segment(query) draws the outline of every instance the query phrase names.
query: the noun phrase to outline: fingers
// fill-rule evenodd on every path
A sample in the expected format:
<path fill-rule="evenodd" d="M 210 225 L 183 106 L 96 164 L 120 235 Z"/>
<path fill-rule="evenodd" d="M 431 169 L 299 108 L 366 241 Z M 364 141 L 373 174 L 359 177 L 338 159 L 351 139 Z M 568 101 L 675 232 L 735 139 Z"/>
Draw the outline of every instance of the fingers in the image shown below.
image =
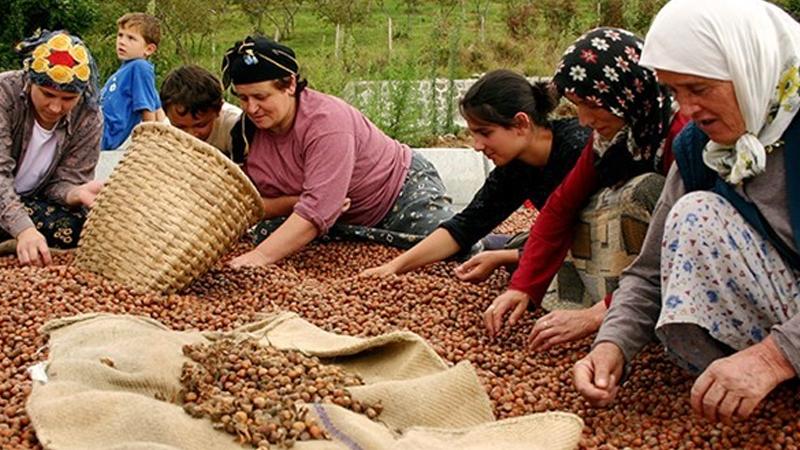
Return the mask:
<path fill-rule="evenodd" d="M 22 246 L 18 245 L 17 250 L 17 256 L 20 264 L 23 265 L 27 265 L 31 263 L 31 262 L 28 249 L 24 246 Z"/>
<path fill-rule="evenodd" d="M 37 256 L 39 256 L 42 258 L 36 258 L 41 260 L 41 263 L 45 266 L 52 264 L 52 258 L 47 243 L 44 239 L 43 241 L 39 243 L 37 250 Z"/>
<path fill-rule="evenodd" d="M 718 383 L 713 383 L 706 392 L 701 401 L 703 417 L 712 422 L 716 422 L 719 420 L 718 415 L 718 410 L 721 404 L 724 400 L 726 396 L 726 390 Z"/>
<path fill-rule="evenodd" d="M 509 301 L 504 301 L 498 305 L 493 316 L 494 322 L 495 331 L 499 331 L 503 324 L 503 319 L 505 315 L 512 307 L 513 303 Z"/>
<path fill-rule="evenodd" d="M 525 312 L 527 308 L 527 302 L 518 302 L 509 318 L 509 325 L 515 325 L 516 323 L 522 316 Z"/>
<path fill-rule="evenodd" d="M 534 351 L 545 351 L 553 346 L 568 340 L 568 331 L 561 328 L 551 327 L 546 329 L 545 329 L 538 333 L 534 339 L 533 335 L 529 341 L 529 347 Z"/>
<path fill-rule="evenodd" d="M 594 406 L 599 407 L 607 405 L 612 401 L 616 391 L 609 392 L 608 390 L 597 387 L 595 380 L 596 376 L 594 372 L 594 366 L 590 360 L 584 358 L 576 363 L 573 369 L 573 379 L 576 389 L 588 402 Z"/>
<path fill-rule="evenodd" d="M 495 306 L 496 305 L 492 304 L 485 310 L 484 315 L 484 323 L 488 333 L 490 337 L 494 337 L 496 333 L 494 326 L 494 320 L 493 316 L 494 314 Z"/>
<path fill-rule="evenodd" d="M 732 420 L 738 408 L 742 401 L 741 397 L 728 393 L 727 393 L 719 405 L 717 411 L 719 419 L 724 423 L 728 425 L 732 425 Z"/>
<path fill-rule="evenodd" d="M 701 416 L 703 415 L 703 399 L 706 393 L 715 380 L 708 370 L 706 370 L 699 376 L 693 385 L 690 395 L 690 403 L 693 411 L 696 415 Z"/>
<path fill-rule="evenodd" d="M 476 260 L 476 257 L 472 257 L 467 261 L 458 266 L 455 270 L 456 276 L 463 281 L 467 281 L 470 275 L 474 268 L 478 266 L 481 262 Z"/>
<path fill-rule="evenodd" d="M 742 398 L 735 412 L 735 416 L 741 419 L 745 419 L 749 417 L 755 410 L 759 403 L 759 401 L 755 399 L 751 398 Z"/>

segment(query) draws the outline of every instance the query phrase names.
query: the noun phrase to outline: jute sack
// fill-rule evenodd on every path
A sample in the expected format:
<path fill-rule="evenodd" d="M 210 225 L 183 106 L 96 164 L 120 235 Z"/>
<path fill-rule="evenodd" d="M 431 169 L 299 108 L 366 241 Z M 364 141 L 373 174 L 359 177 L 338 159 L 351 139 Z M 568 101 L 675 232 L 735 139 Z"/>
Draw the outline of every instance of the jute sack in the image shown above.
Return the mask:
<path fill-rule="evenodd" d="M 241 449 L 232 436 L 212 428 L 210 420 L 190 418 L 179 405 L 155 398 L 174 399 L 180 389 L 179 378 L 183 362 L 182 345 L 209 342 L 224 336 L 236 339 L 254 338 L 282 349 L 295 349 L 341 366 L 365 379 L 365 386 L 350 388 L 354 398 L 364 401 L 382 400 L 384 408 L 379 423 L 335 405 L 310 404 L 311 412 L 334 440 L 297 442 L 296 449 L 488 449 L 568 449 L 577 447 L 583 426 L 580 417 L 565 413 L 547 413 L 494 422 L 488 397 L 468 361 L 449 368 L 419 336 L 409 332 L 396 332 L 372 338 L 358 338 L 327 333 L 291 313 L 280 313 L 228 333 L 176 332 L 149 318 L 92 314 L 51 321 L 42 330 L 50 336 L 50 356 L 46 366 L 47 382 L 35 382 L 26 407 L 41 444 L 49 449 Z"/>

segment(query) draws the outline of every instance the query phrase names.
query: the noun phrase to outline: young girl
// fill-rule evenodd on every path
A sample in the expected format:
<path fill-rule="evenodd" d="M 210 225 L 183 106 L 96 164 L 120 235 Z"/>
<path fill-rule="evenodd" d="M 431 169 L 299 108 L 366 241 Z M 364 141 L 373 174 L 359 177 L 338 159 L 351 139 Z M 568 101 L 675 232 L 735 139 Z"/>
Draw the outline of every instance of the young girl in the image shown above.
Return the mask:
<path fill-rule="evenodd" d="M 497 166 L 467 207 L 452 218 L 440 224 L 438 228 L 420 243 L 384 265 L 367 270 L 365 274 L 401 274 L 444 259 L 469 249 L 521 206 L 528 199 L 538 208 L 543 207 L 549 195 L 573 167 L 588 136 L 588 130 L 580 126 L 576 119 L 551 120 L 549 116 L 558 101 L 546 83 L 531 84 L 522 76 L 509 70 L 496 70 L 486 74 L 471 87 L 460 102 L 460 109 L 474 139 L 475 150 L 484 153 Z M 508 260 L 516 260 L 517 250 L 504 251 L 512 256 Z"/>

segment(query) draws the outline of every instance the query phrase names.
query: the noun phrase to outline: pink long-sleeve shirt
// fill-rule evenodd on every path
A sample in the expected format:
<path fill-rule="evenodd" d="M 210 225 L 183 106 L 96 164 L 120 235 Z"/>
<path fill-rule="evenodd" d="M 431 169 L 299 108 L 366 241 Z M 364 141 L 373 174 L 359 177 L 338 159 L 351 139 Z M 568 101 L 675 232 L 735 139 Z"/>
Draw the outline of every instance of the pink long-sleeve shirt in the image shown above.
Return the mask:
<path fill-rule="evenodd" d="M 398 197 L 409 169 L 412 154 L 410 148 L 387 136 L 359 111 L 340 99 L 306 88 L 300 96 L 293 126 L 287 133 L 279 135 L 262 130 L 256 131 L 244 169 L 263 197 L 300 196 L 293 211 L 315 225 L 320 234 L 324 234 L 337 221 L 350 224 L 373 226 L 384 218 Z M 345 214 L 340 213 L 345 198 L 350 198 L 351 206 Z"/>

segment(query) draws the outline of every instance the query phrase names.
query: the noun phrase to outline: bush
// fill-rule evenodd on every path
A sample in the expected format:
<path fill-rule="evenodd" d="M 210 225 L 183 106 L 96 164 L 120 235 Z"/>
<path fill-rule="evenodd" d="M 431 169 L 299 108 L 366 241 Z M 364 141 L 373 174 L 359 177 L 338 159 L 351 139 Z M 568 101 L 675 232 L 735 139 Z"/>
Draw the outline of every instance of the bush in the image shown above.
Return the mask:
<path fill-rule="evenodd" d="M 31 35 L 39 29 L 65 29 L 79 36 L 90 30 L 98 17 L 98 5 L 97 0 L 3 0 L 0 4 L 0 40 L 3 44 L 0 48 L 0 68 L 4 70 L 17 69 L 20 65 L 14 50 L 16 43 Z"/>

